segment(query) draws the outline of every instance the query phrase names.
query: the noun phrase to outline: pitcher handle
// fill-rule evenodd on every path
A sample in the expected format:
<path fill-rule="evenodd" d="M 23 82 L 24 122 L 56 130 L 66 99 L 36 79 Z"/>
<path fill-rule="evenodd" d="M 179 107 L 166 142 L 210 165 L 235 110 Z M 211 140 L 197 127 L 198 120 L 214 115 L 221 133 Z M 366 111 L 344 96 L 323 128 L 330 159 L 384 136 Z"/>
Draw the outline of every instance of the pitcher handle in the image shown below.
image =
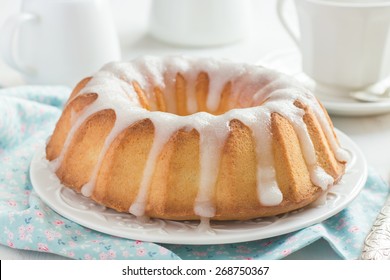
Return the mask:
<path fill-rule="evenodd" d="M 8 19 L 6 21 L 0 31 L 0 51 L 3 58 L 8 65 L 17 70 L 25 74 L 33 74 L 34 70 L 23 63 L 20 58 L 17 50 L 19 49 L 17 46 L 17 35 L 20 27 L 24 24 L 30 22 L 37 22 L 38 16 L 33 14 L 27 13 L 22 13 L 17 15 L 12 16 Z"/>

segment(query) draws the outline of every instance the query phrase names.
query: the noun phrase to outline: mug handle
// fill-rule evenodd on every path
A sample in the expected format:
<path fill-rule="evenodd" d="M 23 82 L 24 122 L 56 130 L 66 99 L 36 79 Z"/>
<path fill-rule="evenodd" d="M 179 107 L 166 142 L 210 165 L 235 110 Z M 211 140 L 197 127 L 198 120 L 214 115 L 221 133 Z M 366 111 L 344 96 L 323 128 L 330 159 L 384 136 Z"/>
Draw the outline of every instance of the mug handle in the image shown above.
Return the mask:
<path fill-rule="evenodd" d="M 21 62 L 20 58 L 17 53 L 18 49 L 16 45 L 17 37 L 18 30 L 22 24 L 37 21 L 38 17 L 37 15 L 27 13 L 23 13 L 18 15 L 13 16 L 7 19 L 0 31 L 0 51 L 2 56 L 6 63 L 10 65 L 13 68 L 25 74 L 31 74 L 35 71 L 29 67 L 25 65 Z"/>
<path fill-rule="evenodd" d="M 299 41 L 298 36 L 296 36 L 289 26 L 283 12 L 286 1 L 287 0 L 278 0 L 277 3 L 277 14 L 280 21 L 282 25 L 296 45 L 300 48 L 300 44 Z"/>

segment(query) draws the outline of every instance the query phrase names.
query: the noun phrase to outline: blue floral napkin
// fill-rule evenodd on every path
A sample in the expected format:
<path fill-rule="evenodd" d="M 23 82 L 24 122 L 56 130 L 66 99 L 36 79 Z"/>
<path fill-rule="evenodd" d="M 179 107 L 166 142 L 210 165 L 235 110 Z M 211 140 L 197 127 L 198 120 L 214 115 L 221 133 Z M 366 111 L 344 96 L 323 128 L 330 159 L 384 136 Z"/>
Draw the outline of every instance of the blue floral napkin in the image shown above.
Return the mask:
<path fill-rule="evenodd" d="M 70 93 L 69 88 L 61 87 L 24 86 L 0 90 L 0 243 L 9 247 L 53 253 L 75 259 L 280 259 L 312 243 L 320 238 L 326 239 L 332 247 L 342 258 L 353 259 L 358 257 L 365 237 L 384 202 L 389 187 L 371 170 L 366 184 L 360 195 L 344 210 L 335 216 L 319 224 L 289 234 L 262 240 L 235 244 L 202 246 L 166 245 L 125 239 L 97 232 L 79 225 L 59 215 L 44 204 L 34 191 L 29 178 L 29 167 L 31 159 L 39 144 L 51 134 L 55 124 Z"/>

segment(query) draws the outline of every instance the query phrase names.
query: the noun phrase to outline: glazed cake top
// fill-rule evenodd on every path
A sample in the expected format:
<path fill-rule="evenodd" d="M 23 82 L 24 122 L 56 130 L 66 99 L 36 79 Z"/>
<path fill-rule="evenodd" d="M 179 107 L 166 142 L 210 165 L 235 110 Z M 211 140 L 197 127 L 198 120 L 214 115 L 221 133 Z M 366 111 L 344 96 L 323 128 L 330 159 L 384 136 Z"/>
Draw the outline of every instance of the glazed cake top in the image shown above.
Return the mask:
<path fill-rule="evenodd" d="M 106 140 L 90 180 L 82 189 L 82 193 L 88 197 L 92 194 L 100 167 L 104 156 L 114 139 L 126 128 L 143 119 L 151 119 L 155 129 L 154 143 L 149 153 L 136 201 L 131 205 L 129 212 L 137 216 L 144 216 L 150 182 L 158 157 L 164 146 L 175 132 L 181 129 L 196 129 L 200 136 L 200 185 L 194 208 L 196 214 L 204 218 L 212 218 L 215 214 L 215 209 L 210 198 L 218 176 L 222 148 L 229 134 L 231 120 L 238 120 L 251 129 L 256 145 L 258 197 L 261 204 L 267 206 L 274 206 L 282 202 L 283 196 L 277 184 L 272 149 L 271 114 L 278 113 L 289 121 L 297 134 L 312 183 L 325 190 L 334 183 L 333 177 L 326 173 L 317 163 L 315 150 L 303 118 L 305 111 L 295 105 L 296 100 L 306 104 L 315 114 L 338 161 L 345 162 L 348 157 L 345 151 L 340 148 L 327 117 L 318 101 L 310 92 L 294 79 L 275 71 L 254 65 L 207 58 L 165 57 L 142 57 L 129 62 L 117 62 L 108 64 L 95 74 L 77 96 L 94 92 L 99 96 L 75 121 L 66 140 L 61 154 L 56 161 L 57 168 L 64 156 L 74 134 L 84 121 L 96 112 L 107 109 L 113 110 L 116 115 L 116 121 Z M 209 81 L 206 102 L 207 111 L 199 111 L 195 87 L 200 73 L 206 73 Z M 185 99 L 186 115 L 177 115 L 177 109 L 175 87 L 178 73 L 186 80 Z M 219 108 L 224 90 L 229 83 L 231 87 L 226 110 L 221 115 L 212 114 Z M 166 112 L 159 111 L 155 88 L 162 90 L 166 106 Z M 140 86 L 151 108 L 145 109 L 135 88 L 135 83 Z"/>

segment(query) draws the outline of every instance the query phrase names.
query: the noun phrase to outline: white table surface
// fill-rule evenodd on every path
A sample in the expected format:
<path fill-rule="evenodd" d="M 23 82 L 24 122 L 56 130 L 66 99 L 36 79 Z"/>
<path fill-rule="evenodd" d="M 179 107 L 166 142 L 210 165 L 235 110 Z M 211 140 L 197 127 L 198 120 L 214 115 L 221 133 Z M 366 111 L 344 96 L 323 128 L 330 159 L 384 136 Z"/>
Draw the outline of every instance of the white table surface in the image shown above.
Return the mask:
<path fill-rule="evenodd" d="M 270 52 L 281 49 L 294 48 L 294 44 L 289 38 L 278 21 L 275 9 L 276 0 L 254 0 L 252 29 L 248 31 L 247 39 L 232 45 L 209 48 L 195 48 L 171 46 L 160 42 L 147 35 L 148 9 L 151 2 L 142 0 L 111 0 L 121 42 L 123 59 L 127 60 L 143 54 L 159 55 L 164 54 L 182 54 L 224 57 L 234 60 L 255 63 Z M 371 117 L 341 117 L 331 116 L 335 126 L 356 142 L 363 152 L 370 167 L 377 171 L 384 179 L 388 180 L 390 168 L 390 150 L 386 148 L 390 141 L 390 114 Z M 326 241 L 320 240 L 290 255 L 286 259 L 340 259 L 338 255 L 333 251 Z M 66 259 L 56 255 L 38 252 L 13 249 L 0 245 L 0 259 Z M 10 86 L 23 84 L 23 79 L 14 71 L 6 66 L 0 57 L 0 86 Z M 0 4 L 0 25 L 9 14 L 17 12 L 19 8 L 19 1 L 9 0 L 3 0 Z M 296 22 L 293 6 L 290 14 L 292 25 Z"/>

